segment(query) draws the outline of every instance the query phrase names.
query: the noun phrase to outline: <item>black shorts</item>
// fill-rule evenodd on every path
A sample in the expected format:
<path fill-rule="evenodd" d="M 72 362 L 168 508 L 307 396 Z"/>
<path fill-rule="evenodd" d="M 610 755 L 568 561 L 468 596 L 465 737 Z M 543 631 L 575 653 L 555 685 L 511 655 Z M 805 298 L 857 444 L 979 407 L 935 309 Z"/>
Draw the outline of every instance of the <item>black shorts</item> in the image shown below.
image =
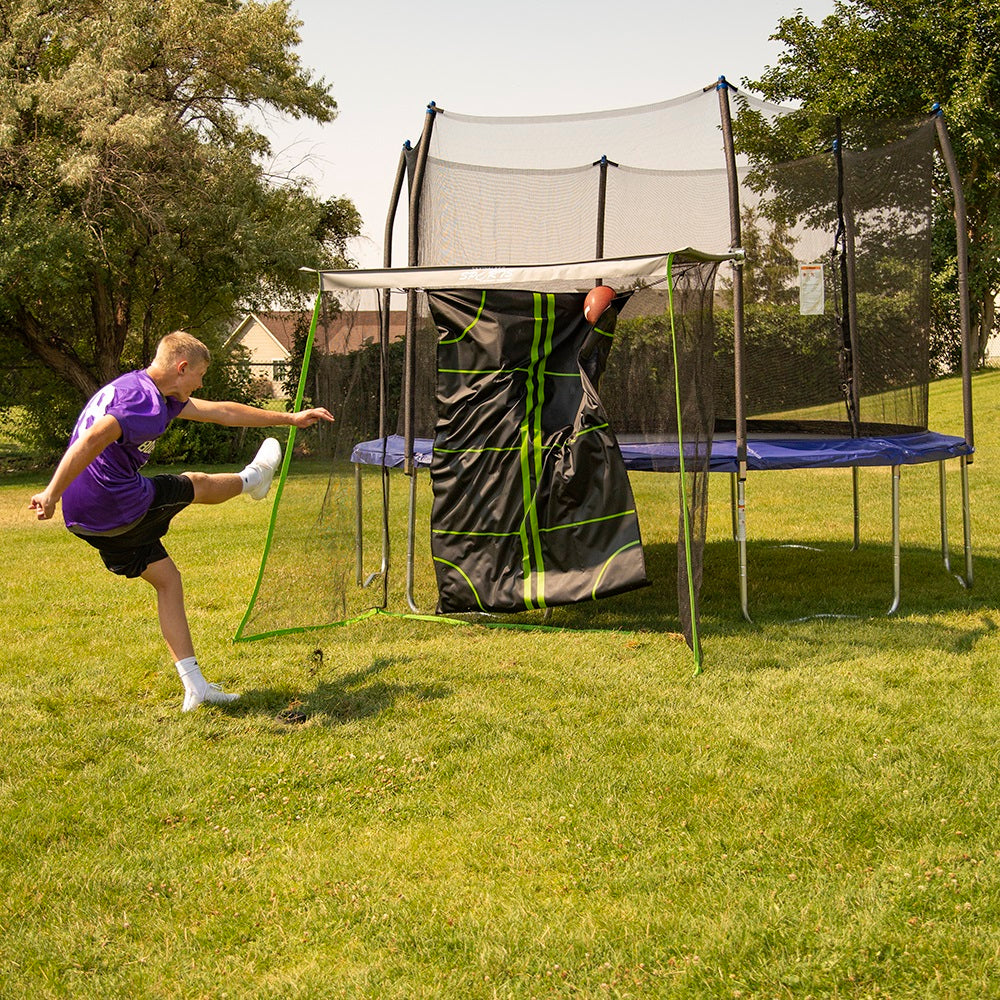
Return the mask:
<path fill-rule="evenodd" d="M 98 550 L 106 566 L 111 572 L 130 578 L 139 577 L 150 564 L 169 557 L 160 539 L 168 532 L 171 519 L 194 500 L 194 485 L 189 477 L 177 475 L 158 475 L 150 478 L 154 488 L 153 503 L 142 517 L 122 531 L 107 533 L 87 533 L 69 528 L 72 532 Z"/>

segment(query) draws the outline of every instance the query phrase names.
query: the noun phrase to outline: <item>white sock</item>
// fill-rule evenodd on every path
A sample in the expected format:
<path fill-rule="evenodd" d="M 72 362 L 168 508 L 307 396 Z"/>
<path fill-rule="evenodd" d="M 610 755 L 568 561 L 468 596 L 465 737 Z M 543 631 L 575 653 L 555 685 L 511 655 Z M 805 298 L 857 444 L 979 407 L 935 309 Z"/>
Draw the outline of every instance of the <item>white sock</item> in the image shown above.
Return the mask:
<path fill-rule="evenodd" d="M 174 662 L 186 693 L 192 692 L 199 696 L 203 694 L 208 683 L 203 676 L 195 656 L 191 656 Z"/>
<path fill-rule="evenodd" d="M 241 492 L 245 493 L 252 489 L 256 488 L 262 481 L 262 474 L 260 469 L 254 464 L 250 464 L 242 470 L 239 474 L 243 484 Z"/>

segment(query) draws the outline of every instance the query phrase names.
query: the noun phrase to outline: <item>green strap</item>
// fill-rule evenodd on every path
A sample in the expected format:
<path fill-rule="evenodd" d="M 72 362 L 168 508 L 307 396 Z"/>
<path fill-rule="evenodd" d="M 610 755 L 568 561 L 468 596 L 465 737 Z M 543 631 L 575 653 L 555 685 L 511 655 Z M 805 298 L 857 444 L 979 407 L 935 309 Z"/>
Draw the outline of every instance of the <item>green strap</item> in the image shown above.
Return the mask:
<path fill-rule="evenodd" d="M 273 501 L 265 544 L 255 585 L 246 611 L 232 641 L 245 641 L 244 632 L 259 594 L 269 553 L 272 545 L 280 499 L 286 478 L 293 450 L 297 428 L 291 424 Z M 304 351 L 302 365 L 293 409 L 297 412 L 302 406 L 314 339 L 321 308 L 322 292 L 321 287 L 317 294 L 310 326 Z"/>
<path fill-rule="evenodd" d="M 674 370 L 675 398 L 677 421 L 681 499 L 683 518 L 685 553 L 689 599 L 689 611 L 691 620 L 692 644 L 695 662 L 695 676 L 702 670 L 700 645 L 698 638 L 694 588 L 692 569 L 692 547 L 690 521 L 687 496 L 687 483 L 682 432 L 682 413 L 676 332 L 674 314 L 672 267 L 674 254 L 670 253 L 667 258 L 667 278 L 669 311 Z"/>
<path fill-rule="evenodd" d="M 526 388 L 525 411 L 520 433 L 520 454 L 523 515 L 520 531 L 522 546 L 522 573 L 524 580 L 524 604 L 527 609 L 545 608 L 544 585 L 544 566 L 537 507 L 537 494 L 543 471 L 544 452 L 542 438 L 542 417 L 546 364 L 552 345 L 554 322 L 554 296 L 534 292 L 534 330 Z"/>

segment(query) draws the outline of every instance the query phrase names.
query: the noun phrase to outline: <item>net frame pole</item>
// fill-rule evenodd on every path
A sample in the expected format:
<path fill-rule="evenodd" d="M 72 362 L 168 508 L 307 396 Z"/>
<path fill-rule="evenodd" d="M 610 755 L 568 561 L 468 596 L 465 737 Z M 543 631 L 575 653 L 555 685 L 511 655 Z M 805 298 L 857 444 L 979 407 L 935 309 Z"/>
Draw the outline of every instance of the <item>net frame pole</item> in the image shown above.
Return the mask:
<path fill-rule="evenodd" d="M 860 437 L 860 352 L 858 338 L 855 260 L 855 235 L 854 214 L 850 207 L 845 182 L 841 120 L 836 118 L 836 135 L 833 147 L 837 176 L 837 208 L 839 228 L 844 240 L 843 255 L 841 259 L 843 310 L 842 322 L 847 324 L 846 344 L 849 350 L 850 381 L 846 389 L 846 403 L 853 437 Z M 856 466 L 852 468 L 853 540 L 852 552 L 860 549 L 860 507 L 859 472 Z M 898 594 L 889 613 L 893 612 L 898 605 Z"/>
<path fill-rule="evenodd" d="M 408 139 L 402 146 L 389 204 L 384 230 L 383 259 L 383 266 L 387 269 L 392 267 L 392 258 L 395 218 L 398 211 L 398 207 L 406 177 L 408 155 L 413 149 Z"/>
<path fill-rule="evenodd" d="M 604 258 L 604 246 L 606 210 L 607 176 L 608 160 L 606 155 L 602 155 L 601 159 L 595 163 L 599 166 L 599 180 L 596 237 L 595 258 Z M 601 284 L 603 279 L 598 279 L 597 284 Z"/>
<path fill-rule="evenodd" d="M 619 164 L 609 160 L 605 154 L 591 165 L 599 167 L 599 177 L 596 231 L 595 259 L 602 259 L 604 256 L 606 225 L 607 179 L 609 166 L 617 167 Z M 594 284 L 603 285 L 603 278 L 598 278 Z"/>
<path fill-rule="evenodd" d="M 973 414 L 971 392 L 972 359 L 971 354 L 971 315 L 969 285 L 969 244 L 967 210 L 961 177 L 942 110 L 940 105 L 934 105 L 934 120 L 939 147 L 949 178 L 954 200 L 954 213 L 956 228 L 957 273 L 960 323 L 964 437 L 970 448 L 974 448 Z M 972 463 L 974 455 L 970 454 L 967 462 Z"/>
<path fill-rule="evenodd" d="M 843 154 L 844 145 L 839 116 L 836 121 L 836 135 L 833 147 L 834 159 L 837 172 L 837 202 L 838 220 L 844 239 L 842 263 L 844 314 L 842 320 L 847 326 L 845 342 L 850 352 L 850 383 L 847 389 L 848 414 L 853 436 L 860 437 L 860 353 L 858 339 L 857 293 L 855 267 L 855 244 L 856 232 L 853 213 L 845 181 Z"/>
<path fill-rule="evenodd" d="M 969 287 L 969 243 L 967 210 L 961 178 L 942 109 L 937 103 L 933 108 L 936 134 L 953 193 L 956 236 L 957 273 L 961 345 L 961 365 L 964 437 L 970 449 L 974 448 L 974 434 L 971 386 L 972 361 L 971 340 L 971 309 Z M 971 589 L 974 577 L 971 532 L 971 515 L 969 495 L 968 467 L 974 460 L 974 450 L 962 457 L 960 470 L 962 503 L 965 575 L 954 574 L 964 587 Z"/>
<path fill-rule="evenodd" d="M 365 576 L 363 566 L 362 480 L 360 466 L 356 466 L 356 489 L 357 577 L 359 586 L 368 587 L 379 574 L 382 580 L 382 608 L 388 607 L 388 578 L 391 554 L 389 525 L 390 471 L 384 460 L 381 467 L 382 505 L 382 555 L 380 569 Z M 388 352 L 391 328 L 391 290 L 386 288 L 377 292 L 380 313 L 379 364 L 379 437 L 384 443 L 387 436 L 388 376 Z M 405 179 L 410 142 L 406 141 L 402 148 L 391 193 L 384 230 L 383 267 L 392 267 L 392 257 L 395 220 Z"/>
<path fill-rule="evenodd" d="M 406 344 L 404 370 L 404 395 L 403 404 L 405 448 L 403 474 L 416 475 L 416 467 L 413 456 L 416 357 L 417 289 L 407 289 L 406 329 Z M 438 110 L 433 100 L 427 106 L 422 133 L 417 146 L 417 154 L 410 183 L 409 196 L 408 266 L 415 267 L 419 262 L 419 229 L 422 186 L 434 123 Z"/>
<path fill-rule="evenodd" d="M 737 443 L 738 477 L 745 481 L 747 469 L 746 454 L 747 449 L 746 432 L 746 420 L 743 385 L 744 355 L 744 304 L 742 258 L 733 261 L 734 365 L 734 399 Z M 729 90 L 737 91 L 723 76 L 719 76 L 716 86 L 719 98 L 720 116 L 726 166 L 729 203 L 731 249 L 742 249 L 742 233 L 738 174 L 733 133 Z"/>
<path fill-rule="evenodd" d="M 734 512 L 735 516 L 734 532 L 737 543 L 739 587 L 741 611 L 746 621 L 752 623 L 748 605 L 748 584 L 745 487 L 747 474 L 747 432 L 743 382 L 744 362 L 744 298 L 742 257 L 732 261 L 734 380 L 734 416 L 736 425 L 737 469 L 733 483 L 735 494 Z M 721 75 L 715 85 L 718 95 L 727 175 L 732 249 L 742 249 L 742 236 L 739 182 L 733 134 L 729 90 L 737 90 Z"/>

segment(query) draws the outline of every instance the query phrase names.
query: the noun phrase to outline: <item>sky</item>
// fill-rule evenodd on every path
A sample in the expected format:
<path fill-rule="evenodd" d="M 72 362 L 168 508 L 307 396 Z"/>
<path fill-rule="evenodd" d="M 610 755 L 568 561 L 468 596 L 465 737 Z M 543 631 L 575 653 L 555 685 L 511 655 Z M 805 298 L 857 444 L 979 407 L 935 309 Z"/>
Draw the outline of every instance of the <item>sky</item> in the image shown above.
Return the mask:
<path fill-rule="evenodd" d="M 699 90 L 723 76 L 738 87 L 778 61 L 782 45 L 769 40 L 780 19 L 800 9 L 815 22 L 832 12 L 834 0 L 687 0 L 621 0 L 617 3 L 592 0 L 426 0 L 421 5 L 382 0 L 292 0 L 293 15 L 302 22 L 299 55 L 304 69 L 329 84 L 340 111 L 331 124 L 270 118 L 260 126 L 272 138 L 275 170 L 310 179 L 319 197 L 347 196 L 362 214 L 363 237 L 350 248 L 361 267 L 380 267 L 387 207 L 402 144 L 418 140 L 429 101 L 453 112 L 489 116 L 579 113 L 637 106 L 667 100 Z"/>

